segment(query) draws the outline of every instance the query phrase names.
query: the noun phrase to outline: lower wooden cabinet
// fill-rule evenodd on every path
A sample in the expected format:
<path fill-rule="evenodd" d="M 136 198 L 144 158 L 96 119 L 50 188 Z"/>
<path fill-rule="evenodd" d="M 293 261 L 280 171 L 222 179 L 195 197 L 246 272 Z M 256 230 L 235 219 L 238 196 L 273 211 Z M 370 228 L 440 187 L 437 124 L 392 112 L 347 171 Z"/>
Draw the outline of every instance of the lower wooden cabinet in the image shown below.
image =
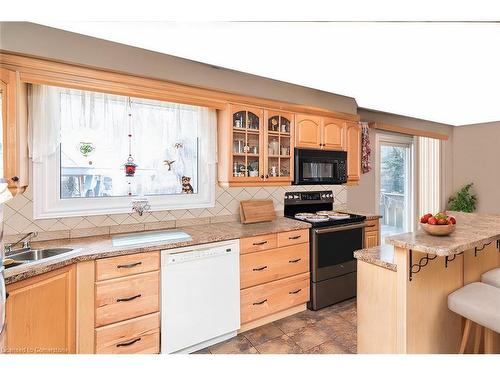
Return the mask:
<path fill-rule="evenodd" d="M 366 220 L 365 235 L 365 241 L 364 248 L 374 247 L 380 245 L 380 240 L 379 219 L 377 218 L 378 219 Z"/>
<path fill-rule="evenodd" d="M 241 282 L 240 303 L 242 331 L 250 329 L 277 319 L 290 314 L 283 314 L 299 307 L 309 301 L 310 280 L 309 271 L 309 232 L 307 229 L 291 231 L 268 235 L 265 237 L 267 247 L 252 244 L 264 242 L 262 236 L 245 238 L 240 240 L 240 247 L 251 251 L 242 251 L 240 258 L 240 278 Z"/>
<path fill-rule="evenodd" d="M 75 266 L 73 265 L 9 285 L 7 287 L 8 297 L 6 303 L 6 345 L 8 353 L 48 353 L 52 354 L 65 353 L 75 353 L 75 303 L 76 299 L 75 290 Z"/>

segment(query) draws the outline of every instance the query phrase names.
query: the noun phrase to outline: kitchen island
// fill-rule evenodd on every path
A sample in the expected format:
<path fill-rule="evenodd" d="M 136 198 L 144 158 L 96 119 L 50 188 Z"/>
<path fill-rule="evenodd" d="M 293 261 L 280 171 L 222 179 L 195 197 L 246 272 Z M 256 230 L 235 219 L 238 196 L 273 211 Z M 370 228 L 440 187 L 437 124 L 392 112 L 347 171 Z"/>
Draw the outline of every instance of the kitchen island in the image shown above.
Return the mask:
<path fill-rule="evenodd" d="M 448 236 L 442 237 L 432 236 L 420 230 L 386 238 L 386 245 L 362 250 L 355 253 L 358 263 L 358 294 L 357 298 L 358 318 L 358 353 L 458 353 L 464 319 L 447 308 L 447 296 L 464 285 L 480 280 L 481 274 L 487 271 L 500 266 L 500 216 L 457 213 L 450 213 L 457 218 L 457 226 L 455 232 Z M 494 353 L 500 353 L 500 336 L 496 335 L 494 345 Z"/>

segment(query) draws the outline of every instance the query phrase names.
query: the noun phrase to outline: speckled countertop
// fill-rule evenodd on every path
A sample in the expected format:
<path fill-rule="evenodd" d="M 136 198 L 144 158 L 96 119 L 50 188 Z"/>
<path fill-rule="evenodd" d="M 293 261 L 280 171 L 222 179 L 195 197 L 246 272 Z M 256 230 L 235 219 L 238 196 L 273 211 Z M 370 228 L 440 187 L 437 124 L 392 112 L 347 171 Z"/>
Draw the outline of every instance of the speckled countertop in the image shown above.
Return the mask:
<path fill-rule="evenodd" d="M 12 283 L 81 261 L 85 261 L 128 254 L 161 250 L 176 249 L 182 247 L 254 236 L 310 228 L 311 224 L 296 220 L 284 218 L 279 218 L 272 222 L 249 224 L 242 224 L 238 222 L 212 224 L 195 226 L 190 226 L 175 228 L 175 230 L 182 230 L 191 236 L 191 240 L 174 243 L 158 243 L 118 247 L 112 245 L 112 235 L 36 242 L 32 242 L 32 247 L 37 249 L 52 248 L 73 248 L 73 251 L 39 261 L 7 268 L 4 275 L 6 284 Z"/>
<path fill-rule="evenodd" d="M 390 245 L 383 245 L 370 248 L 354 251 L 354 257 L 359 260 L 369 263 L 388 269 L 392 271 L 397 271 L 397 267 L 394 261 L 394 247 Z"/>
<path fill-rule="evenodd" d="M 457 220 L 456 229 L 453 233 L 448 236 L 439 237 L 430 235 L 420 229 L 418 231 L 392 236 L 386 238 L 386 243 L 394 246 L 440 256 L 446 256 L 463 253 L 466 250 L 485 245 L 500 239 L 500 216 L 494 215 L 487 215 L 456 212 L 449 212 L 449 214 L 455 216 Z"/>
<path fill-rule="evenodd" d="M 371 213 L 361 211 L 343 210 L 342 212 L 359 215 L 365 216 L 367 220 L 371 220 L 378 219 L 382 218 L 382 215 Z"/>

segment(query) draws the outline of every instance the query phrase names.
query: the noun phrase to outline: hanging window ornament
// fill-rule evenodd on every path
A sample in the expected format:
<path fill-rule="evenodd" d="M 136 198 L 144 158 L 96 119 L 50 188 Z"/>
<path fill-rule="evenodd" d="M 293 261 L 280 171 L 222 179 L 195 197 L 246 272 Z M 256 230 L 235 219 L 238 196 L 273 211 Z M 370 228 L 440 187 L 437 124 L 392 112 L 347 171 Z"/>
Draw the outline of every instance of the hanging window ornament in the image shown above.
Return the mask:
<path fill-rule="evenodd" d="M 125 173 L 126 177 L 133 177 L 135 174 L 137 166 L 138 165 L 134 163 L 134 159 L 133 159 L 131 150 L 132 146 L 132 116 L 131 103 L 131 99 L 129 96 L 128 103 L 128 107 L 129 111 L 128 116 L 128 124 L 129 132 L 128 130 L 129 148 L 129 155 L 127 161 L 124 165 L 125 169 Z"/>

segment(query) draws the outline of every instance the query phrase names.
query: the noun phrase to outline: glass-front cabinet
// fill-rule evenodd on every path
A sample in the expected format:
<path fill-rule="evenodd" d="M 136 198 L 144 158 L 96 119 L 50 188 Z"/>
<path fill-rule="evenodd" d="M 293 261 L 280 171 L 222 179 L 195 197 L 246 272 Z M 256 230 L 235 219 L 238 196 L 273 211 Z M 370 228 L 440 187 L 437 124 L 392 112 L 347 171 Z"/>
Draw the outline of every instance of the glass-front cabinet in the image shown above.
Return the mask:
<path fill-rule="evenodd" d="M 292 181 L 293 155 L 292 143 L 293 121 L 293 114 L 273 111 L 266 111 L 266 130 L 265 143 L 267 147 L 265 149 L 265 179 L 269 181 Z"/>
<path fill-rule="evenodd" d="M 265 184 L 286 185 L 291 184 L 293 172 L 293 114 L 262 109 L 254 107 L 230 104 L 225 110 L 219 111 L 218 124 L 218 145 L 219 149 L 218 166 L 218 175 L 219 183 L 224 186 L 256 186 Z"/>

